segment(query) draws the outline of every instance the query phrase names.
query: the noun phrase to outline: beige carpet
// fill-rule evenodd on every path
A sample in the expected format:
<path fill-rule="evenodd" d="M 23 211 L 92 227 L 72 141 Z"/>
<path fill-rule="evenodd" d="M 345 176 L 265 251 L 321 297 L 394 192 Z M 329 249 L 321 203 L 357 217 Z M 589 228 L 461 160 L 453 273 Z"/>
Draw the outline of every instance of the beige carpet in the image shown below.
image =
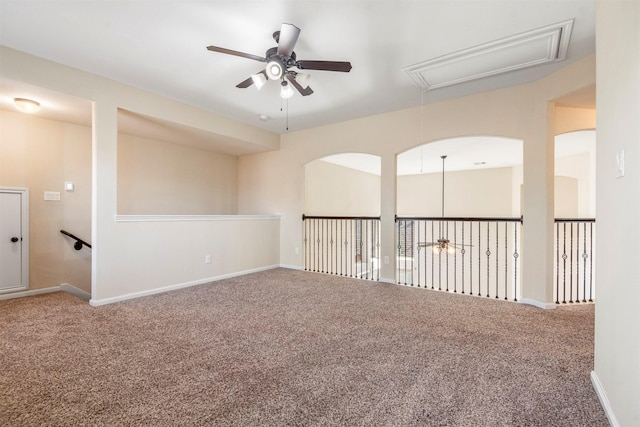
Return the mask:
<path fill-rule="evenodd" d="M 21 426 L 188 426 L 195 425 L 244 426 L 320 426 L 604 426 L 609 425 L 588 378 L 593 364 L 593 306 L 576 306 L 547 311 L 523 305 L 292 270 L 278 269 L 97 308 L 63 292 L 0 302 L 0 425 Z"/>

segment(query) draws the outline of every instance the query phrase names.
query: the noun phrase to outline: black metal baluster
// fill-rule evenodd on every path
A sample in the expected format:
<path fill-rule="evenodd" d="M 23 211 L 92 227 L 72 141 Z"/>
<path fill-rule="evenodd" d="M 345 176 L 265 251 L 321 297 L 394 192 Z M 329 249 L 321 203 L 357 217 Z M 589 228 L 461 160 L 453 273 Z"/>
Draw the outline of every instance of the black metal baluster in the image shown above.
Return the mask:
<path fill-rule="evenodd" d="M 568 257 L 567 258 L 566 249 L 566 223 L 563 223 L 563 256 L 562 254 L 563 262 L 563 299 L 562 303 L 566 305 L 566 261 Z"/>
<path fill-rule="evenodd" d="M 505 293 L 504 300 L 507 300 L 508 290 L 508 222 L 505 222 L 504 239 L 505 247 L 504 245 L 505 251 L 504 250 L 505 266 L 505 274 L 504 285 Z"/>
<path fill-rule="evenodd" d="M 465 290 L 465 280 L 464 276 L 465 270 L 464 257 L 466 252 L 465 245 L 464 234 L 465 224 L 466 223 L 462 222 L 462 234 L 461 238 L 462 236 L 461 263 L 461 286 L 462 288 L 461 293 L 463 294 L 465 293 L 464 288 Z"/>
<path fill-rule="evenodd" d="M 573 282 L 574 284 L 573 275 L 573 234 L 574 224 L 570 223 L 570 233 L 569 256 L 570 261 L 569 264 L 569 288 L 570 298 L 569 303 L 573 303 Z"/>
<path fill-rule="evenodd" d="M 496 229 L 495 227 L 496 233 L 495 239 L 496 243 L 496 251 L 495 255 L 496 263 L 496 291 L 495 298 L 497 299 L 499 298 L 498 294 L 499 294 L 499 244 L 499 225 L 497 221 L 496 223 Z"/>
<path fill-rule="evenodd" d="M 593 248 L 593 223 L 590 223 L 590 277 L 590 283 L 589 290 L 590 288 L 589 297 L 589 302 L 593 302 Z"/>
<path fill-rule="evenodd" d="M 431 256 L 431 276 L 432 274 L 431 281 L 431 288 L 433 291 L 434 287 L 435 278 L 434 274 L 435 270 L 434 259 L 434 254 L 433 247 L 432 245 Z M 431 223 L 431 240 L 432 244 L 435 240 L 434 239 L 434 224 L 432 220 Z"/>
<path fill-rule="evenodd" d="M 446 291 L 449 292 L 449 247 L 448 247 L 446 252 L 445 259 L 445 269 L 446 267 L 445 274 L 445 279 Z M 449 238 L 449 223 L 448 220 L 445 224 L 447 239 Z"/>
<path fill-rule="evenodd" d="M 469 295 L 473 295 L 473 245 L 470 245 L 469 254 L 469 272 L 470 286 Z M 473 221 L 469 222 L 470 227 L 469 238 L 471 243 L 473 243 Z"/>
<path fill-rule="evenodd" d="M 420 287 L 421 276 L 420 265 L 420 261 L 422 248 L 420 245 L 420 222 L 422 221 L 416 221 L 416 236 L 417 236 L 415 244 L 416 244 L 416 248 L 417 254 L 415 262 L 416 264 L 417 277 L 416 286 Z"/>
<path fill-rule="evenodd" d="M 486 287 L 487 297 L 490 297 L 490 258 L 491 254 L 490 247 L 490 223 L 488 222 L 486 223 L 487 239 L 487 248 L 486 252 L 487 258 L 487 276 Z"/>
<path fill-rule="evenodd" d="M 481 256 L 481 223 L 482 222 L 478 221 L 478 292 L 477 296 L 481 296 L 481 261 L 482 261 Z"/>
<path fill-rule="evenodd" d="M 457 249 L 454 253 L 454 293 L 457 293 Z M 454 229 L 454 248 L 458 249 L 457 248 L 457 221 L 453 221 Z"/>
<path fill-rule="evenodd" d="M 427 255 L 429 251 L 428 251 L 426 245 L 424 248 L 423 262 L 424 268 L 424 280 L 423 284 L 424 288 L 428 288 L 428 283 L 427 279 L 428 275 L 428 266 Z M 427 221 L 418 221 L 423 223 L 424 237 L 421 239 L 425 242 L 427 242 L 427 233 L 428 235 Z M 420 282 L 421 278 L 419 278 Z"/>
<path fill-rule="evenodd" d="M 560 231 L 560 223 L 556 222 L 556 234 L 555 238 L 556 242 L 556 282 L 555 286 L 556 290 L 556 299 L 555 303 L 560 304 L 559 298 L 560 286 L 560 280 L 559 276 L 560 266 L 560 253 L 559 249 Z"/>
<path fill-rule="evenodd" d="M 518 260 L 519 256 L 518 251 L 518 225 L 516 224 L 514 229 L 515 231 L 514 236 L 515 234 L 514 243 L 514 255 L 513 253 L 514 260 L 514 291 L 513 289 L 514 297 L 514 301 L 518 302 L 517 297 L 517 292 L 518 286 L 517 282 L 518 274 Z"/>
<path fill-rule="evenodd" d="M 583 256 L 582 254 L 583 260 L 583 295 L 582 302 L 585 303 L 587 302 L 586 297 L 586 279 L 587 261 L 588 255 L 586 249 L 587 234 L 586 227 L 587 222 L 584 222 L 583 225 Z"/>

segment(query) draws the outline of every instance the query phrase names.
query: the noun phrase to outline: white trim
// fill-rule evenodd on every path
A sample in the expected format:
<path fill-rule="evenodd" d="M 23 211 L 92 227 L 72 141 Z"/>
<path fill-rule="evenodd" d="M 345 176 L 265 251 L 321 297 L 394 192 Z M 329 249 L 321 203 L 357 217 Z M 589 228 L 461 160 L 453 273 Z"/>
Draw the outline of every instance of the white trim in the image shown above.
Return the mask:
<path fill-rule="evenodd" d="M 294 270 L 303 271 L 304 269 L 302 266 L 285 264 L 280 264 L 279 267 Z"/>
<path fill-rule="evenodd" d="M 391 279 L 385 278 L 380 277 L 378 281 L 384 283 L 393 284 L 397 284 L 395 280 Z"/>
<path fill-rule="evenodd" d="M 520 303 L 530 305 L 543 309 L 547 309 L 548 310 L 557 308 L 557 305 L 554 303 L 545 303 L 537 300 L 526 298 L 521 298 L 521 299 Z"/>
<path fill-rule="evenodd" d="M 68 283 L 64 283 L 59 286 L 59 287 L 61 291 L 64 291 L 69 293 L 77 297 L 86 301 L 88 301 L 91 299 L 91 295 L 88 293 Z"/>
<path fill-rule="evenodd" d="M 33 296 L 35 295 L 48 293 L 57 292 L 61 290 L 60 286 L 55 286 L 53 287 L 45 288 L 28 290 L 24 291 L 20 291 L 7 294 L 0 294 L 0 300 L 5 300 L 23 297 Z"/>
<path fill-rule="evenodd" d="M 5 289 L 2 292 L 10 291 L 9 292 L 24 290 L 28 290 L 30 286 L 29 274 L 30 252 L 29 246 L 30 240 L 29 228 L 30 222 L 29 206 L 30 196 L 29 189 L 25 187 L 0 187 L 0 192 L 20 194 L 21 198 L 21 253 L 21 259 L 22 265 L 21 278 L 22 286 Z"/>
<path fill-rule="evenodd" d="M 116 215 L 115 218 L 116 222 L 176 222 L 199 221 L 237 221 L 280 220 L 280 215 Z"/>
<path fill-rule="evenodd" d="M 595 371 L 591 371 L 590 375 L 592 384 L 608 419 L 611 426 L 614 427 L 619 427 L 620 425 L 616 418 L 610 403 L 607 397 L 603 387 Z"/>
<path fill-rule="evenodd" d="M 205 284 L 220 280 L 273 269 L 279 267 L 279 265 L 273 265 L 258 268 L 211 277 L 162 287 L 113 297 L 101 299 L 90 299 L 89 304 L 95 307 L 133 299 L 185 288 L 193 286 Z"/>

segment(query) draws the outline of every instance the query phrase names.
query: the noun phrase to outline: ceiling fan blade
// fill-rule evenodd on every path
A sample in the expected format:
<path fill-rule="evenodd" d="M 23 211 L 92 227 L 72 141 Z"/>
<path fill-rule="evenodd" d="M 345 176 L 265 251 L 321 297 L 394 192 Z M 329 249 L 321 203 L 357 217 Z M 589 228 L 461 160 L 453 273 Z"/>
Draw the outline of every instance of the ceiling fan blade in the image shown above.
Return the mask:
<path fill-rule="evenodd" d="M 426 247 L 437 246 L 440 244 L 437 242 L 419 242 L 417 246 L 420 247 Z"/>
<path fill-rule="evenodd" d="M 266 62 L 266 58 L 255 55 L 237 51 L 220 47 L 214 46 L 209 46 L 206 48 L 210 51 L 227 54 L 254 60 L 261 62 Z"/>
<path fill-rule="evenodd" d="M 304 69 L 320 70 L 329 71 L 348 72 L 352 69 L 351 62 L 329 61 L 302 60 L 296 62 L 297 68 Z"/>
<path fill-rule="evenodd" d="M 236 85 L 237 88 L 246 88 L 252 86 L 253 84 L 257 84 L 259 90 L 263 85 L 267 80 L 268 80 L 266 72 L 263 68 L 260 72 L 256 73 L 257 74 L 261 74 L 265 77 L 262 83 L 258 82 L 254 79 L 254 75 L 251 76 L 245 80 Z"/>
<path fill-rule="evenodd" d="M 300 33 L 300 29 L 294 25 L 286 23 L 283 23 L 279 34 L 278 47 L 277 53 L 285 57 L 291 57 L 295 45 L 298 39 Z"/>
<path fill-rule="evenodd" d="M 254 84 L 252 77 L 250 77 L 236 85 L 237 88 L 247 88 Z"/>
<path fill-rule="evenodd" d="M 305 88 L 300 85 L 296 80 L 295 78 L 295 74 L 291 73 L 287 73 L 286 76 L 289 81 L 298 91 L 302 96 L 306 96 L 310 95 L 314 93 L 312 89 L 308 86 Z"/>

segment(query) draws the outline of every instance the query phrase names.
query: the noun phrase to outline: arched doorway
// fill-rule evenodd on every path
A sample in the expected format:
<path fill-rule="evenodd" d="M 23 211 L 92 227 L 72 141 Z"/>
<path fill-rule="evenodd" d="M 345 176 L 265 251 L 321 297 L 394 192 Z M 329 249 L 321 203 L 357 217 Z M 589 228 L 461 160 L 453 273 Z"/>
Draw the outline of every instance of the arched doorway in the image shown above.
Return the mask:
<path fill-rule="evenodd" d="M 519 261 L 521 234 L 520 196 L 522 177 L 522 140 L 491 136 L 473 136 L 441 140 L 416 147 L 397 156 L 397 207 L 396 233 L 397 253 L 396 262 L 397 284 L 517 301 L 520 296 Z"/>
<path fill-rule="evenodd" d="M 343 153 L 314 160 L 305 165 L 305 202 L 303 219 L 304 227 L 304 266 L 305 270 L 373 280 L 379 280 L 380 258 L 380 158 L 374 155 L 359 153 Z"/>

